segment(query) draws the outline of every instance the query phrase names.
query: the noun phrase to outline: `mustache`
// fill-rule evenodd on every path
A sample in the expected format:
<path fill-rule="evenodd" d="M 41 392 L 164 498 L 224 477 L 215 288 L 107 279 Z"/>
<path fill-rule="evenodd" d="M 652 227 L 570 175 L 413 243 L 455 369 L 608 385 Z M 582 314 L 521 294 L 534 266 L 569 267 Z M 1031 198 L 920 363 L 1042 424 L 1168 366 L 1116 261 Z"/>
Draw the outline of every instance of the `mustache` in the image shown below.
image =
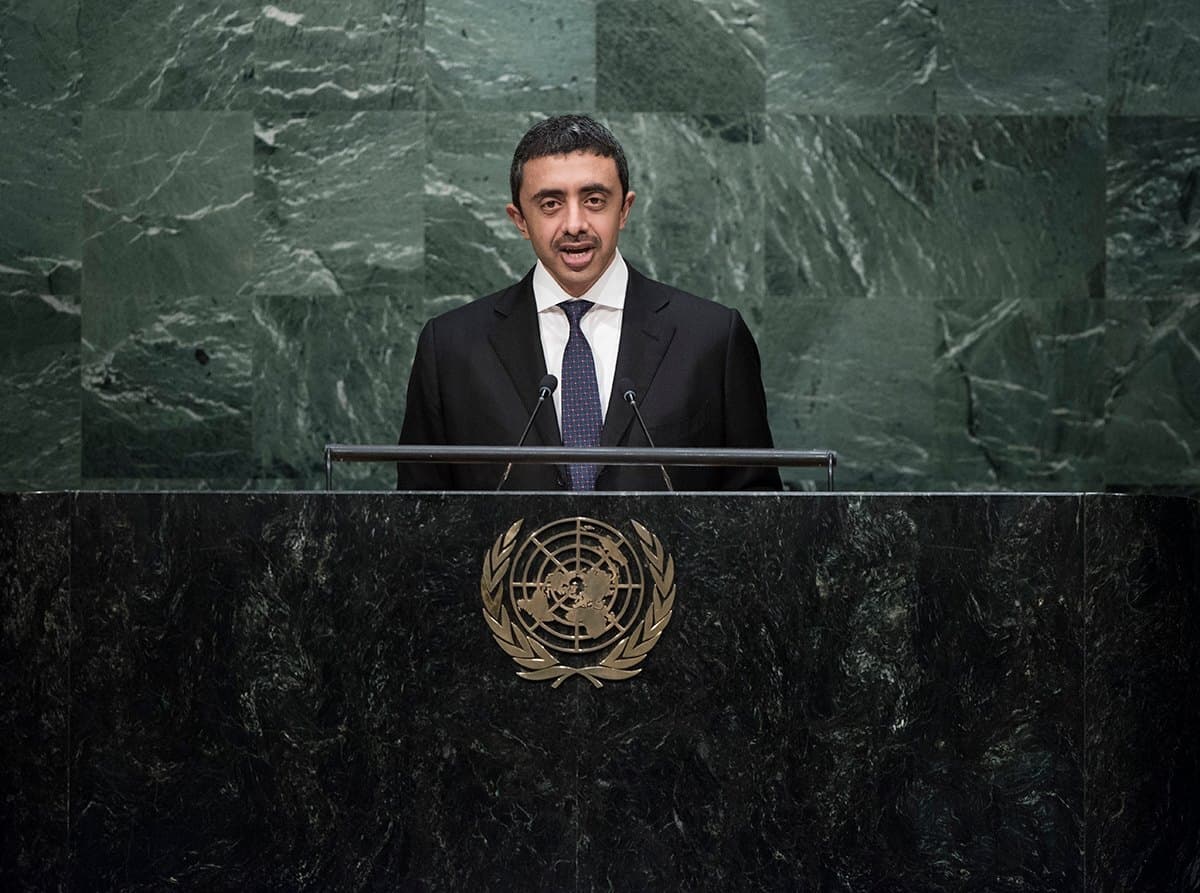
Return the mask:
<path fill-rule="evenodd" d="M 573 248 L 575 249 L 588 247 L 595 248 L 599 247 L 599 241 L 596 237 L 568 238 L 564 237 L 557 240 L 553 243 L 554 250 L 561 250 L 565 248 Z"/>

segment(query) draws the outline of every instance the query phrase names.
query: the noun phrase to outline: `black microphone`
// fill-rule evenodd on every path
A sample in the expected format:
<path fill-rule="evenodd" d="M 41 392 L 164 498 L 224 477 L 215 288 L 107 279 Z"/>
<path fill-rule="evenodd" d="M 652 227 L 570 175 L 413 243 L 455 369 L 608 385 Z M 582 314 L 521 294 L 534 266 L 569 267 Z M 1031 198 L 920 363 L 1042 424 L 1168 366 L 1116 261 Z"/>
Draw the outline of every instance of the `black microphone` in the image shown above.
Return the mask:
<path fill-rule="evenodd" d="M 637 395 L 632 380 L 626 377 L 621 379 L 618 386 L 624 400 L 630 404 L 651 449 L 655 446 L 640 411 L 637 401 Z M 660 471 L 668 491 L 674 492 L 674 488 L 664 465 L 659 464 Z"/>
<path fill-rule="evenodd" d="M 539 385 L 538 399 L 521 436 L 516 446 L 519 448 L 523 446 L 539 411 L 546 399 L 553 394 L 558 385 L 558 380 L 554 375 L 546 374 L 542 379 Z M 495 491 L 500 491 L 510 475 L 514 463 L 510 461 L 507 465 Z"/>

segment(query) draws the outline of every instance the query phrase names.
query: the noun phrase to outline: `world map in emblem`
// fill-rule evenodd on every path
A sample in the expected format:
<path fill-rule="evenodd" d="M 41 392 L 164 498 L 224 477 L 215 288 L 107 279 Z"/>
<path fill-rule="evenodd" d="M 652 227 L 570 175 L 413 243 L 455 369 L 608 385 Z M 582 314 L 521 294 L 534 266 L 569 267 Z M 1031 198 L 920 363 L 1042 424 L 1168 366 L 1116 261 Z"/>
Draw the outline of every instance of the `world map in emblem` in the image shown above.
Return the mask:
<path fill-rule="evenodd" d="M 584 654 L 604 648 L 623 636 L 641 619 L 644 591 L 642 569 L 634 549 L 618 529 L 593 519 L 573 518 L 550 523 L 531 533 L 513 558 L 507 587 L 511 616 L 531 638 L 560 653 Z"/>

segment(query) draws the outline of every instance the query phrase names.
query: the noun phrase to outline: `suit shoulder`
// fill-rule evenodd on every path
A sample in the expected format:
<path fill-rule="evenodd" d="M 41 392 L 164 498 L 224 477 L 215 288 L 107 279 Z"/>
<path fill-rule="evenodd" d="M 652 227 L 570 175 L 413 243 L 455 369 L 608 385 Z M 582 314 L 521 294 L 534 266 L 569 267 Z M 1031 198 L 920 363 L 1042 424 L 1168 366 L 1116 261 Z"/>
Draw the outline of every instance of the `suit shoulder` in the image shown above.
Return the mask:
<path fill-rule="evenodd" d="M 694 323 L 710 322 L 727 326 L 731 317 L 739 312 L 715 300 L 699 296 L 667 284 L 649 278 L 630 269 L 631 280 L 636 276 L 636 283 L 641 292 L 656 309 L 668 304 L 672 314 L 686 315 Z"/>

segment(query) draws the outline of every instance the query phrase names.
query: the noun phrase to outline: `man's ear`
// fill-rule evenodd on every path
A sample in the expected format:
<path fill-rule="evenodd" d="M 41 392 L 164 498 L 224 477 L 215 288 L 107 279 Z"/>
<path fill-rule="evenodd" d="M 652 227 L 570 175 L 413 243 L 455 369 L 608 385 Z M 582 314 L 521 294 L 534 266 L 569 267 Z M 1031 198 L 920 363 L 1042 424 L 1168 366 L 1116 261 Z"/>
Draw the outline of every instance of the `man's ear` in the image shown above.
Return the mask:
<path fill-rule="evenodd" d="M 636 192 L 630 191 L 626 193 L 622 206 L 619 226 L 623 230 L 636 197 Z"/>
<path fill-rule="evenodd" d="M 519 207 L 511 203 L 506 206 L 506 213 L 520 232 L 524 239 L 530 240 L 527 223 Z"/>

